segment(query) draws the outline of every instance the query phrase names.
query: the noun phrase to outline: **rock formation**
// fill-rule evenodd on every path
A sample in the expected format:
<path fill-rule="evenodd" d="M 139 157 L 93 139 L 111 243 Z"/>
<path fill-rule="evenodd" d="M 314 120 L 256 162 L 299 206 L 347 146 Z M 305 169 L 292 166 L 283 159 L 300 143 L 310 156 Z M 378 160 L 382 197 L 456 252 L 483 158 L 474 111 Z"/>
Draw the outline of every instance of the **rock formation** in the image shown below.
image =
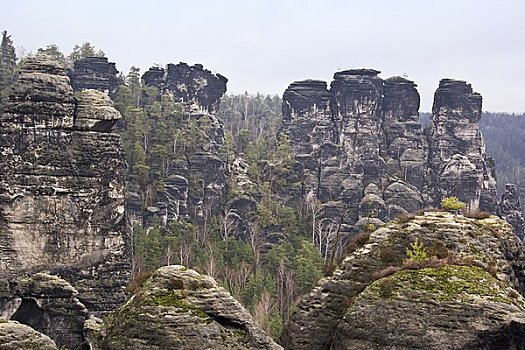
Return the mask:
<path fill-rule="evenodd" d="M 13 282 L 19 277 L 29 277 L 39 271 L 59 276 L 73 287 L 76 300 L 71 306 L 71 315 L 75 315 L 77 309 L 85 317 L 79 305 L 98 315 L 105 314 L 125 300 L 124 288 L 130 275 L 130 238 L 125 226 L 124 213 L 124 180 L 126 169 L 120 137 L 110 131 L 120 116 L 104 93 L 90 90 L 75 95 L 64 67 L 46 56 L 29 57 L 24 63 L 0 121 L 0 254 L 0 277 Z M 59 327 L 51 323 L 53 318 L 25 320 L 25 307 L 48 308 L 34 304 L 47 293 L 33 291 L 34 283 L 19 283 L 10 295 L 1 292 L 2 302 L 21 300 L 20 306 L 10 315 L 23 322 L 42 325 L 47 322 L 50 327 Z"/>
<path fill-rule="evenodd" d="M 11 279 L 9 282 L 5 281 L 0 289 L 0 309 L 4 318 L 17 321 L 29 326 L 53 339 L 59 347 L 65 347 L 69 349 L 81 349 L 85 341 L 83 334 L 85 321 L 89 318 L 87 309 L 78 299 L 78 291 L 63 279 L 43 273 L 37 273 L 30 276 L 23 276 Z"/>
<path fill-rule="evenodd" d="M 166 266 L 157 270 L 152 276 L 127 302 L 110 316 L 105 327 L 106 335 L 99 346 L 100 350 L 134 349 L 138 350 L 155 348 L 174 349 L 283 349 L 276 344 L 256 325 L 247 311 L 211 278 L 181 266 Z"/>
<path fill-rule="evenodd" d="M 431 205 L 438 206 L 442 198 L 456 195 L 474 210 L 480 209 L 496 212 L 496 191 L 492 160 L 486 156 L 478 124 L 481 113 L 481 96 L 473 91 L 466 82 L 443 79 L 436 93 L 431 126 L 424 133 L 419 122 L 419 95 L 413 82 L 398 76 L 384 80 L 378 77 L 378 71 L 369 69 L 356 69 L 336 73 L 328 91 L 326 82 L 309 80 L 292 83 L 283 95 L 283 123 L 281 131 L 288 136 L 299 168 L 303 186 L 302 196 L 313 195 L 321 201 L 325 217 L 344 217 L 342 229 L 349 234 L 369 225 L 378 225 L 401 213 L 412 212 Z"/>
<path fill-rule="evenodd" d="M 58 350 L 58 348 L 54 342 L 48 337 L 34 330 L 30 327 L 19 323 L 15 321 L 7 321 L 0 318 L 0 349 L 5 350 L 18 350 L 22 349 L 45 350 Z"/>
<path fill-rule="evenodd" d="M 485 210 L 494 213 L 497 205 L 496 184 L 492 159 L 486 155 L 483 140 L 479 131 L 479 121 L 481 117 L 481 109 L 482 97 L 477 93 L 473 92 L 471 86 L 464 82 L 447 79 L 443 79 L 435 93 L 429 137 L 430 152 L 429 159 L 431 177 L 429 185 L 437 200 L 447 196 L 456 196 L 466 203 L 469 208 Z"/>
<path fill-rule="evenodd" d="M 116 68 L 115 63 L 109 62 L 106 57 L 87 57 L 76 60 L 74 63 L 73 69 L 69 73 L 74 90 L 77 91 L 89 89 L 97 90 L 108 93 L 112 97 L 114 96 L 120 84 L 120 83 L 117 77 L 118 71 Z"/>
<path fill-rule="evenodd" d="M 220 99 L 226 91 L 227 78 L 219 74 L 214 74 L 203 68 L 202 64 L 197 64 L 190 66 L 185 63 L 168 64 L 166 69 L 155 67 L 150 68 L 141 78 L 147 86 L 154 86 L 159 88 L 164 91 L 169 91 L 174 94 L 175 100 L 185 103 L 189 103 L 210 114 L 215 114 L 219 106 Z"/>
<path fill-rule="evenodd" d="M 525 238 L 525 221 L 522 214 L 520 200 L 520 195 L 519 191 L 515 185 L 511 184 L 506 184 L 504 193 L 502 195 L 501 200 L 498 206 L 497 214 L 501 217 L 508 221 L 513 227 L 517 236 L 522 240 Z"/>
<path fill-rule="evenodd" d="M 444 212 L 425 212 L 395 223 L 389 223 L 373 232 L 365 245 L 345 257 L 339 270 L 331 277 L 323 279 L 313 291 L 301 301 L 283 333 L 282 342 L 285 349 L 396 349 L 401 348 L 424 349 L 525 348 L 522 335 L 525 330 L 525 319 L 523 315 L 525 300 L 521 295 L 525 286 L 525 256 L 522 243 L 517 239 L 508 223 L 494 216 L 484 219 L 473 219 Z M 422 242 L 429 258 L 426 263 L 407 263 L 407 252 L 417 240 Z"/>
<path fill-rule="evenodd" d="M 197 64 L 192 66 L 182 63 L 176 65 L 168 64 L 166 69 L 152 67 L 141 77 L 145 85 L 156 90 L 158 100 L 165 96 L 182 106 L 181 114 L 170 117 L 179 130 L 181 135 L 176 141 L 180 144 L 185 143 L 182 151 L 174 155 L 169 161 L 169 167 L 165 172 L 164 189 L 157 193 L 154 205 L 143 209 L 136 199 L 132 189 L 128 206 L 131 210 L 131 215 L 140 219 L 145 218 L 143 225 L 148 226 L 148 218 L 156 216 L 165 224 L 181 218 L 186 219 L 200 220 L 214 210 L 225 194 L 227 165 L 220 157 L 218 151 L 224 141 L 224 131 L 223 124 L 214 114 L 218 108 L 221 96 L 225 93 L 227 79 L 219 74 L 214 74 Z"/>

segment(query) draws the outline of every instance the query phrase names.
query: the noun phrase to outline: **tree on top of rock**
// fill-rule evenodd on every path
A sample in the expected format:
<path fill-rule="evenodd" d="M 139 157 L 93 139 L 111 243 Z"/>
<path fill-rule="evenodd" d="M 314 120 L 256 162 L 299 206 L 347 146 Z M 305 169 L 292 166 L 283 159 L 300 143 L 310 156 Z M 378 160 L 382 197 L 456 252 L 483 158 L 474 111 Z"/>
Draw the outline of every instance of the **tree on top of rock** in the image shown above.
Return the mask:
<path fill-rule="evenodd" d="M 87 57 L 105 57 L 105 53 L 101 50 L 96 50 L 94 46 L 89 42 L 84 42 L 81 46 L 77 45 L 76 44 L 73 50 L 69 56 L 68 57 L 68 58 L 71 63 L 74 62 L 79 59 Z"/>
<path fill-rule="evenodd" d="M 64 54 L 60 51 L 58 46 L 54 44 L 49 44 L 44 48 L 40 48 L 37 50 L 37 54 L 45 54 L 52 57 L 52 58 L 61 63 L 64 64 L 66 63 L 66 59 Z"/>

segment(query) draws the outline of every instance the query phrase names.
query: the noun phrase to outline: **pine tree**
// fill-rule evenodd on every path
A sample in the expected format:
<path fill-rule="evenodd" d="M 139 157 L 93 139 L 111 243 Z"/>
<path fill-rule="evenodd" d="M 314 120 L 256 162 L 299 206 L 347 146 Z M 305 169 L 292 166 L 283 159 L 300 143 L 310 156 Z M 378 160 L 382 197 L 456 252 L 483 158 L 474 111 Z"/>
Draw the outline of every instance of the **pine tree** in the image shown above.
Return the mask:
<path fill-rule="evenodd" d="M 14 46 L 10 36 L 8 35 L 6 30 L 2 34 L 2 41 L 0 45 L 0 113 L 3 109 L 3 107 L 7 98 L 14 79 L 16 64 L 16 55 Z"/>
<path fill-rule="evenodd" d="M 81 58 L 90 57 L 104 57 L 105 53 L 101 50 L 96 50 L 94 46 L 89 42 L 85 42 L 81 44 L 83 45 L 75 45 L 72 52 L 71 53 L 68 57 L 68 59 L 71 64 L 75 62 L 77 60 Z"/>
<path fill-rule="evenodd" d="M 49 44 L 51 45 L 48 45 L 44 48 L 40 48 L 37 50 L 37 54 L 43 54 L 47 55 L 51 57 L 55 60 L 63 64 L 67 63 L 66 62 L 66 59 L 64 54 L 60 51 L 58 46 L 54 44 Z"/>

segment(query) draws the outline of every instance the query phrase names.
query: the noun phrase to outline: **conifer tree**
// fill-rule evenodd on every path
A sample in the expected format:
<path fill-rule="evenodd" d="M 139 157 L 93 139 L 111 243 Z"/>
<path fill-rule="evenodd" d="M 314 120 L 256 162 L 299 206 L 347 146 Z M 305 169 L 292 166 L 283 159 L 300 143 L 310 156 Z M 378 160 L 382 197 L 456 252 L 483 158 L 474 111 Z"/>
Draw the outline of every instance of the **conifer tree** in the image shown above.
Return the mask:
<path fill-rule="evenodd" d="M 2 40 L 0 46 L 0 113 L 3 109 L 3 107 L 7 98 L 14 79 L 16 64 L 16 55 L 12 40 L 10 35 L 7 35 L 7 30 L 2 33 Z"/>

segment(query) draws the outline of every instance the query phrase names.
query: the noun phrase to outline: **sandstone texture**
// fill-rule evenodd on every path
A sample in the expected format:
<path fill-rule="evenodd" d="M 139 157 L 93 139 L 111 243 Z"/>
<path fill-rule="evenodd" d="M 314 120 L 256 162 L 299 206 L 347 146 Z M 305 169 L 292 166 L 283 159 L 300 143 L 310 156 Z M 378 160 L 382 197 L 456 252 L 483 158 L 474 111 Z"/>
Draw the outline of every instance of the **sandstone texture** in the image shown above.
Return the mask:
<path fill-rule="evenodd" d="M 191 66 L 184 63 L 179 64 L 168 64 L 166 69 L 154 67 L 145 72 L 142 77 L 143 83 L 154 91 L 159 101 L 165 95 L 181 107 L 182 111 L 171 116 L 170 123 L 175 124 L 179 132 L 176 139 L 177 145 L 186 145 L 178 147 L 174 155 L 168 160 L 166 169 L 161 170 L 165 173 L 164 188 L 157 192 L 152 205 L 145 207 L 138 199 L 138 191 L 130 187 L 128 198 L 129 213 L 133 220 L 141 221 L 144 226 L 148 226 L 153 217 L 158 217 L 164 225 L 180 219 L 191 219 L 193 223 L 203 219 L 212 212 L 217 215 L 217 206 L 224 198 L 226 191 L 226 175 L 229 167 L 219 154 L 219 149 L 224 142 L 224 124 L 214 115 L 219 106 L 221 96 L 225 93 L 227 79 L 219 74 L 213 74 L 198 64 Z M 157 118 L 152 114 L 151 118 Z"/>
<path fill-rule="evenodd" d="M 498 206 L 497 213 L 498 215 L 508 221 L 513 227 L 517 236 L 522 240 L 524 239 L 525 235 L 525 221 L 521 209 L 520 198 L 520 194 L 518 189 L 515 185 L 511 184 L 506 184 L 505 189 Z"/>
<path fill-rule="evenodd" d="M 22 66 L 0 121 L 0 253 L 0 277 L 15 282 L 15 275 L 28 277 L 37 272 L 44 272 L 60 277 L 75 288 L 75 309 L 79 302 L 92 313 L 103 315 L 125 300 L 124 288 L 129 278 L 130 268 L 130 238 L 125 226 L 124 207 L 124 182 L 126 166 L 120 137 L 111 132 L 113 125 L 120 116 L 104 93 L 92 89 L 75 94 L 63 66 L 46 56 L 35 56 L 27 59 Z M 11 289 L 19 299 L 36 300 L 31 284 L 21 282 Z"/>
<path fill-rule="evenodd" d="M 523 349 L 525 344 L 522 337 L 525 325 L 523 317 L 525 276 L 523 272 L 525 257 L 522 243 L 514 234 L 510 224 L 494 216 L 484 219 L 475 219 L 444 212 L 422 212 L 405 220 L 389 223 L 373 232 L 365 245 L 346 256 L 333 276 L 321 280 L 313 291 L 301 301 L 282 335 L 282 345 L 288 349 Z M 417 241 L 423 243 L 428 256 L 427 265 L 407 262 L 407 251 Z"/>
<path fill-rule="evenodd" d="M 152 276 L 126 303 L 110 315 L 105 326 L 105 336 L 99 349 L 115 350 L 120 349 L 242 349 L 283 349 L 276 344 L 255 324 L 250 315 L 244 308 L 210 277 L 203 275 L 182 266 L 175 265 L 160 268 Z"/>
<path fill-rule="evenodd" d="M 0 318 L 0 349 L 5 350 L 18 350 L 22 349 L 43 350 L 57 350 L 59 349 L 53 341 L 48 337 L 36 331 L 30 327 L 19 323 L 15 321 L 7 321 Z"/>
<path fill-rule="evenodd" d="M 66 281 L 57 277 L 43 273 L 37 273 L 30 276 L 21 276 L 1 283 L 0 296 L 0 309 L 4 318 L 17 321 L 31 327 L 35 330 L 48 336 L 56 342 L 57 346 L 69 349 L 82 349 L 85 342 L 83 334 L 85 322 L 88 318 L 88 310 L 78 299 L 78 291 Z"/>
<path fill-rule="evenodd" d="M 228 79 L 219 74 L 213 74 L 208 70 L 204 69 L 202 65 L 198 64 L 191 66 L 185 63 L 168 64 L 166 69 L 155 67 L 150 68 L 141 78 L 147 86 L 153 86 L 167 90 L 173 93 L 176 100 L 185 103 L 189 103 L 202 110 L 214 115 L 218 108 L 221 96 L 226 92 L 226 84 Z"/>
<path fill-rule="evenodd" d="M 322 204 L 322 217 L 339 219 L 344 215 L 342 229 L 345 234 L 351 234 L 370 224 L 376 226 L 402 213 L 411 212 L 430 206 L 439 206 L 441 199 L 450 196 L 457 196 L 472 210 L 486 210 L 494 213 L 496 209 L 496 188 L 492 160 L 486 155 L 478 125 L 481 114 L 481 96 L 473 91 L 470 85 L 462 81 L 443 79 L 436 91 L 431 125 L 424 131 L 419 122 L 419 95 L 414 83 L 399 76 L 382 80 L 378 75 L 379 71 L 368 69 L 355 69 L 336 73 L 329 89 L 324 81 L 308 80 L 292 83 L 283 95 L 283 124 L 280 131 L 288 136 L 298 165 L 300 196 L 315 196 Z"/>
<path fill-rule="evenodd" d="M 69 73 L 74 90 L 79 91 L 89 89 L 105 92 L 113 97 L 118 89 L 120 82 L 117 77 L 118 71 L 114 63 L 108 61 L 108 58 L 104 57 L 85 57 L 75 61 L 73 68 Z"/>

